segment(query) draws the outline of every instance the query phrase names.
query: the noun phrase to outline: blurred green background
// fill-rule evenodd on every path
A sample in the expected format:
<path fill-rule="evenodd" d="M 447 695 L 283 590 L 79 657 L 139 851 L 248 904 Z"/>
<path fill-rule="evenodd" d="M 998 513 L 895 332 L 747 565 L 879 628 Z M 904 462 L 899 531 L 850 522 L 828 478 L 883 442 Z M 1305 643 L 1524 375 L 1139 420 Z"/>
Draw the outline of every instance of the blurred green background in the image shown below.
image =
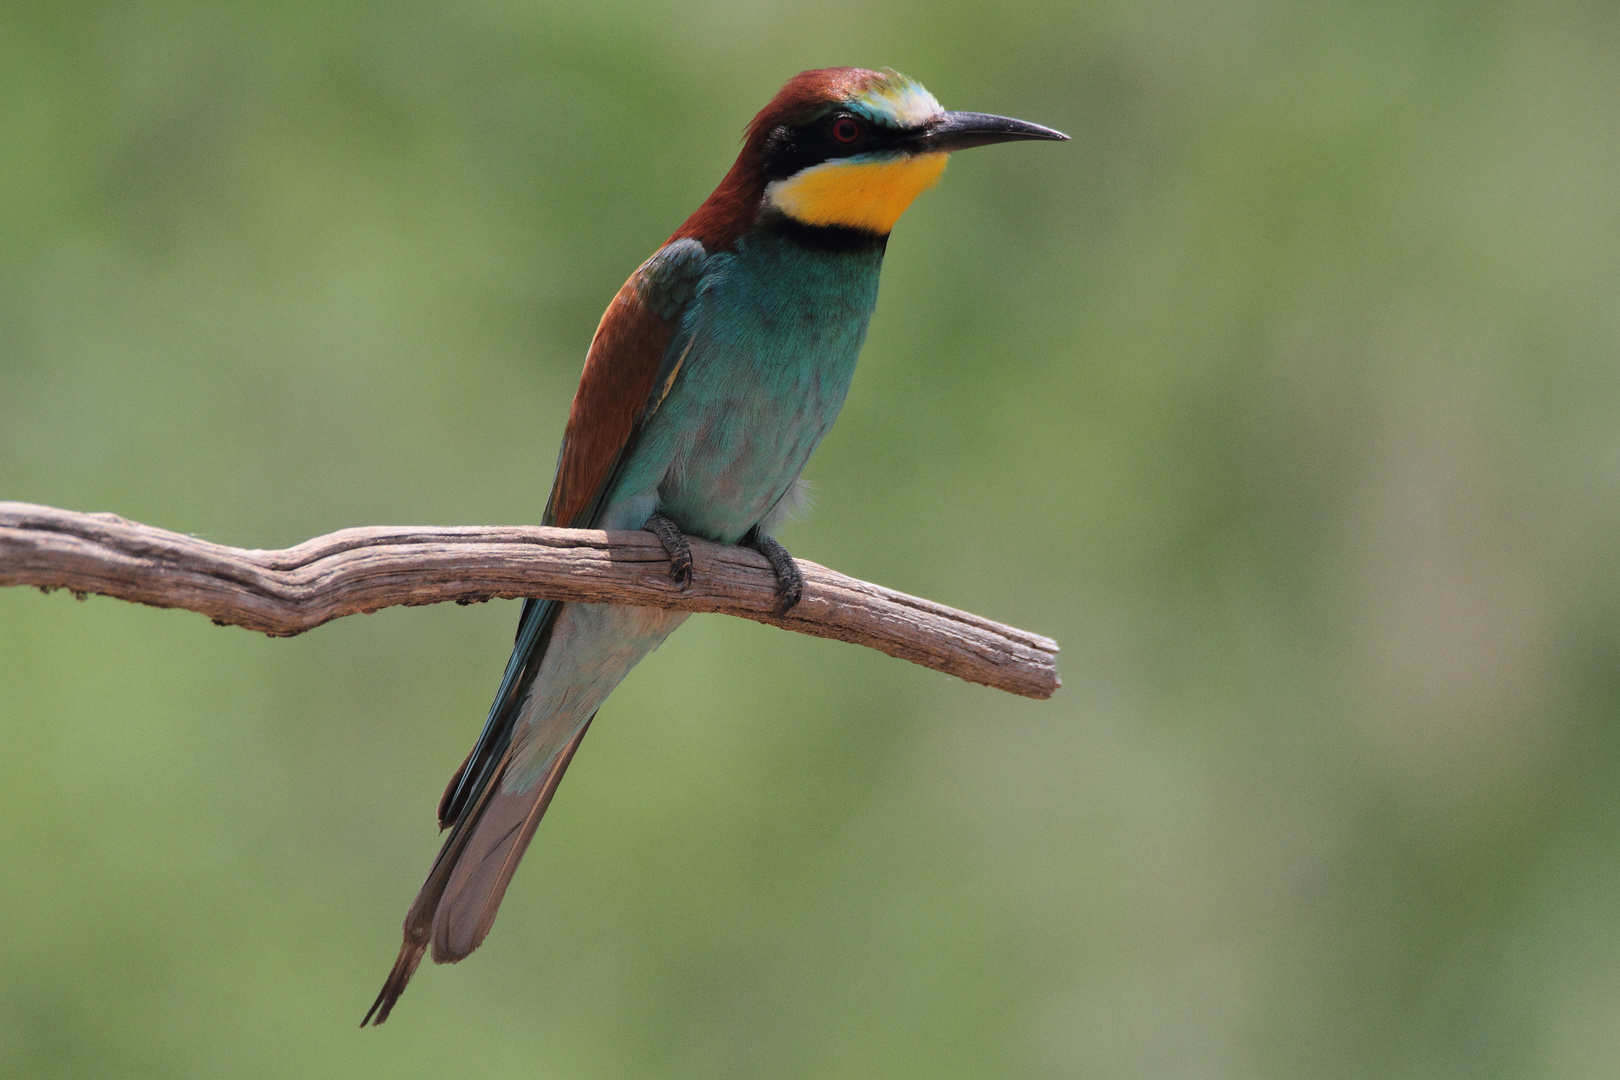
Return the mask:
<path fill-rule="evenodd" d="M 1011 114 L 1068 130 L 1074 142 L 965 153 L 896 230 L 870 339 L 843 417 L 810 466 L 820 509 L 782 537 L 801 557 L 1057 637 L 1066 687 L 1048 704 L 1019 700 L 859 649 L 714 616 L 697 617 L 625 682 L 587 739 L 482 951 L 458 968 L 424 968 L 386 1028 L 355 1028 L 396 954 L 399 922 L 437 847 L 434 800 L 476 734 L 511 640 L 517 604 L 386 611 L 282 641 L 105 599 L 0 591 L 0 1074 L 9 1077 L 1620 1077 L 1620 10 L 1603 3 L 633 3 L 11 3 L 0 4 L 0 497 L 110 512 L 231 544 L 277 547 L 350 524 L 537 522 L 583 351 L 607 298 L 722 176 L 745 123 L 790 73 L 822 64 L 894 65 L 950 106 Z"/>

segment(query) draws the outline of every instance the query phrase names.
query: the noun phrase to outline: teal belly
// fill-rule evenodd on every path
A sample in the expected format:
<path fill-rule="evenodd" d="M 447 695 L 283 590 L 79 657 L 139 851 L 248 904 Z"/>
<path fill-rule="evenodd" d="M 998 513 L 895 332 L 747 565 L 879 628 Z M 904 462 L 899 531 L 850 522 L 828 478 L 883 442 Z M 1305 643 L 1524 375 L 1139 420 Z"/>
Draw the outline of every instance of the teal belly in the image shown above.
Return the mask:
<path fill-rule="evenodd" d="M 604 528 L 636 528 L 654 508 L 673 519 L 684 532 L 731 544 L 767 516 L 799 477 L 811 453 L 833 423 L 844 401 L 876 298 L 882 249 L 851 253 L 810 251 L 781 238 L 754 236 L 739 242 L 736 252 L 713 255 L 672 348 L 685 353 L 676 382 L 641 434 L 610 497 Z"/>

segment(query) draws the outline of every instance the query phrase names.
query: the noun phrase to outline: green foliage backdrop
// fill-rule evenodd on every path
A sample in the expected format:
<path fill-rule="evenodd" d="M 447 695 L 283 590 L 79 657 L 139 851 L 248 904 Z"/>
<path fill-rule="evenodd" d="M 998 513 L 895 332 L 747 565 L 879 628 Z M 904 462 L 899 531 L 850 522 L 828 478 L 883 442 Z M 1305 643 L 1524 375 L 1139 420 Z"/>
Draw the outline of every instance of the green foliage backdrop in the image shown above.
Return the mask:
<path fill-rule="evenodd" d="M 19 1077 L 1620 1077 L 1620 233 L 1620 14 L 1602 3 L 734 3 L 0 3 L 0 497 L 118 514 L 233 544 L 276 547 L 349 524 L 535 522 L 589 334 L 612 291 L 720 178 L 745 122 L 789 73 L 831 63 L 892 64 L 954 107 L 1008 113 L 1069 130 L 1074 142 L 965 153 L 901 223 L 849 407 L 810 468 L 821 506 L 783 538 L 801 556 L 1058 637 L 1066 686 L 1051 703 L 1021 701 L 858 649 L 700 616 L 627 680 L 588 738 L 482 952 L 459 967 L 424 970 L 385 1029 L 355 1028 L 396 951 L 399 921 L 434 852 L 433 801 L 475 734 L 510 641 L 517 605 L 385 611 L 280 642 L 106 599 L 0 593 L 0 1075 Z"/>

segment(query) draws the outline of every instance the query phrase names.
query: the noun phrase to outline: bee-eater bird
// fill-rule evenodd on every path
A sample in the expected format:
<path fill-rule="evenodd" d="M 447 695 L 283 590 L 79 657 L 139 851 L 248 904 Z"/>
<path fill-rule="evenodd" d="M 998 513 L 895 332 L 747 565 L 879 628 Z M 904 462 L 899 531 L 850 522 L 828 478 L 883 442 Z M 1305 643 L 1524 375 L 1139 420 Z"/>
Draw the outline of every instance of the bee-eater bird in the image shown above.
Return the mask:
<path fill-rule="evenodd" d="M 1068 138 L 1046 127 L 988 114 L 945 111 L 921 85 L 893 71 L 836 68 L 804 72 L 792 78 L 748 126 L 739 157 L 712 195 L 619 289 L 595 332 L 568 419 L 544 522 L 554 526 L 655 532 L 670 555 L 672 575 L 684 589 L 693 571 L 686 535 L 754 547 L 771 562 L 778 579 L 781 612 L 798 602 L 803 581 L 793 561 L 769 533 L 793 506 L 805 464 L 841 409 L 873 309 L 888 235 L 911 201 L 937 181 L 953 151 L 1012 140 Z M 628 671 L 686 619 L 686 612 L 530 599 L 523 606 L 516 643 L 478 741 L 443 793 L 437 816 L 448 835 L 406 918 L 400 955 L 362 1025 L 384 1022 L 429 947 L 436 962 L 457 962 L 477 948 L 489 931 L 511 877 L 596 711 Z"/>

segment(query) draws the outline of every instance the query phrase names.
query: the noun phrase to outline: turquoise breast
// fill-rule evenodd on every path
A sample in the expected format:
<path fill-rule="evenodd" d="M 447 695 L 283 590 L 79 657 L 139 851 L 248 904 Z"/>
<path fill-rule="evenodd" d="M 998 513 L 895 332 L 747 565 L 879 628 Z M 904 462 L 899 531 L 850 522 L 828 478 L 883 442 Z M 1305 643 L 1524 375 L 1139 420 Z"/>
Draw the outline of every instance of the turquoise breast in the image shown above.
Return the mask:
<path fill-rule="evenodd" d="M 622 512 L 605 514 L 604 527 L 636 528 L 655 507 L 675 521 L 684 532 L 734 544 L 782 499 L 841 410 L 875 303 L 883 253 L 880 244 L 853 252 L 811 250 L 784 236 L 755 232 L 741 239 L 733 252 L 711 255 L 670 350 L 682 360 L 674 385 L 637 440 L 608 501 Z"/>

